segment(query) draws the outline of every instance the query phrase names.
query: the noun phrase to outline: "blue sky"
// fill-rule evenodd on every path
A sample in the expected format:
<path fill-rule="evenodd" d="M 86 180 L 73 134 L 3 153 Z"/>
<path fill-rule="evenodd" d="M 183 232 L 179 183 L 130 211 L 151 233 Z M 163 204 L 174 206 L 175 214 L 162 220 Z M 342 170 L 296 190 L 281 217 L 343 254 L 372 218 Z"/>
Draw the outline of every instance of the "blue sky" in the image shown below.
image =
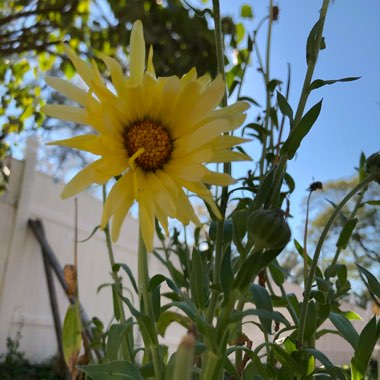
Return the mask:
<path fill-rule="evenodd" d="M 357 82 L 339 83 L 316 90 L 309 99 L 307 109 L 323 98 L 322 110 L 319 118 L 302 144 L 295 159 L 290 162 L 289 171 L 296 181 L 297 187 L 292 197 L 292 212 L 295 218 L 293 225 L 298 225 L 303 218 L 300 206 L 302 198 L 306 195 L 306 189 L 313 180 L 325 181 L 354 175 L 361 151 L 368 155 L 380 149 L 380 57 L 379 53 L 380 29 L 380 2 L 376 0 L 336 0 L 330 4 L 324 31 L 327 48 L 321 51 L 315 73 L 315 79 L 335 79 L 353 76 L 362 76 Z M 282 0 L 274 3 L 280 7 L 279 21 L 273 26 L 271 77 L 286 80 L 287 62 L 291 64 L 292 74 L 290 103 L 294 110 L 297 105 L 306 69 L 305 52 L 306 39 L 311 28 L 318 18 L 322 0 Z M 246 24 L 247 29 L 252 30 L 263 15 L 267 14 L 269 1 L 237 1 L 221 0 L 221 13 L 237 16 L 241 7 L 236 4 L 251 4 L 256 17 L 253 21 L 253 25 Z M 259 100 L 265 95 L 261 79 L 256 73 L 257 61 L 254 59 L 251 65 L 244 94 Z M 249 152 L 254 159 L 260 157 L 254 146 Z M 265 42 L 266 30 L 262 28 L 261 43 Z M 236 169 L 235 173 L 246 170 L 247 164 Z M 293 228 L 293 232 L 299 235 L 300 231 Z M 257 110 L 253 109 L 251 115 L 254 116 Z"/>

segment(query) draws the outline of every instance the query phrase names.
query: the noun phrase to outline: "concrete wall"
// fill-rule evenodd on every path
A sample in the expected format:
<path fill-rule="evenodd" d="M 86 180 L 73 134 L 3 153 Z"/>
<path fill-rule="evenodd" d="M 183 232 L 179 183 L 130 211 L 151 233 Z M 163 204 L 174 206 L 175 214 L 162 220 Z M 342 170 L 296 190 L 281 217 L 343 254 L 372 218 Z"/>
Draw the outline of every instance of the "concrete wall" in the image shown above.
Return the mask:
<path fill-rule="evenodd" d="M 37 157 L 38 141 L 32 138 L 28 141 L 25 162 L 12 160 L 9 191 L 0 198 L 0 354 L 6 351 L 6 337 L 15 338 L 18 331 L 22 333 L 21 349 L 31 361 L 39 361 L 50 358 L 57 352 L 57 346 L 40 248 L 34 236 L 27 226 L 28 218 L 39 218 L 43 221 L 48 239 L 62 266 L 73 262 L 74 242 L 74 199 L 60 200 L 60 194 L 64 185 L 54 182 L 51 177 L 35 171 Z M 103 232 L 98 231 L 88 242 L 78 244 L 79 274 L 79 288 L 81 301 L 89 317 L 97 316 L 106 325 L 112 320 L 112 300 L 110 288 L 104 288 L 97 294 L 98 285 L 111 282 L 109 261 Z M 120 240 L 115 246 L 116 261 L 126 262 L 135 273 L 137 272 L 137 256 L 138 222 L 129 217 L 124 225 Z M 78 224 L 79 240 L 86 238 L 100 221 L 102 202 L 85 192 L 78 196 L 79 213 Z M 318 342 L 318 346 L 334 363 L 341 364 L 348 363 L 352 354 L 352 348 L 342 338 L 331 334 L 324 337 Z M 177 325 L 169 327 L 166 342 L 174 351 L 185 331 Z M 342 309 L 355 311 L 363 317 L 363 321 L 354 321 L 354 325 L 360 332 L 370 317 L 368 312 L 351 304 L 345 303 Z M 256 346 L 262 342 L 262 334 L 250 324 L 245 324 L 245 332 Z M 68 303 L 60 285 L 56 281 L 61 316 L 63 320 Z M 151 274 L 166 272 L 153 256 L 149 256 Z M 302 294 L 302 288 L 292 284 L 286 284 L 286 291 L 296 293 L 300 300 Z M 130 287 L 129 281 L 125 275 L 123 281 L 125 287 Z M 326 323 L 325 328 L 332 328 L 331 323 Z"/>

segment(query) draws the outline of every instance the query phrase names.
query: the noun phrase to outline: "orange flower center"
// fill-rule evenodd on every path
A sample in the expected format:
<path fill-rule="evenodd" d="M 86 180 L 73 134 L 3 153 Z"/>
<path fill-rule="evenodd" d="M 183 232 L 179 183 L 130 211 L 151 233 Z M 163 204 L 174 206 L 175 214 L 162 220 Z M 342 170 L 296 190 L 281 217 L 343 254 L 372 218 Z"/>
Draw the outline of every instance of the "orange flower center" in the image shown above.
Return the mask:
<path fill-rule="evenodd" d="M 162 168 L 169 160 L 173 149 L 173 145 L 168 130 L 159 123 L 145 118 L 144 120 L 135 122 L 127 127 L 124 133 L 124 143 L 129 156 L 132 157 L 138 150 L 143 149 L 143 151 L 135 160 L 136 164 L 146 171 L 155 171 Z"/>

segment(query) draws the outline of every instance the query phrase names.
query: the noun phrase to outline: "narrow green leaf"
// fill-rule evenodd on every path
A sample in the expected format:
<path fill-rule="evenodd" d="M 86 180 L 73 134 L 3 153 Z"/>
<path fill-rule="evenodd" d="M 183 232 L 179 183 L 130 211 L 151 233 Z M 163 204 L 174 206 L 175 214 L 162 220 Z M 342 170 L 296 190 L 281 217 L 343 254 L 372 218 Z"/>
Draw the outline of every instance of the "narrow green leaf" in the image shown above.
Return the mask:
<path fill-rule="evenodd" d="M 341 249 L 345 249 L 346 248 L 350 238 L 356 225 L 359 219 L 355 218 L 354 219 L 350 219 L 344 226 L 339 236 L 336 246 Z"/>
<path fill-rule="evenodd" d="M 202 310 L 205 308 L 207 295 L 206 292 L 207 287 L 206 286 L 206 281 L 208 281 L 208 278 L 206 274 L 205 267 L 202 259 L 201 254 L 198 250 L 194 248 L 192 254 L 192 267 L 190 275 L 190 283 L 191 295 L 192 299 L 197 307 Z"/>
<path fill-rule="evenodd" d="M 309 91 L 319 88 L 325 85 L 330 85 L 339 82 L 345 82 L 354 81 L 359 79 L 362 77 L 345 77 L 347 78 L 343 78 L 335 80 L 323 80 L 319 79 L 315 80 L 310 84 Z"/>
<path fill-rule="evenodd" d="M 248 211 L 247 209 L 240 209 L 242 210 L 235 211 L 232 216 L 233 234 L 233 241 L 237 248 L 239 253 L 242 255 L 246 255 L 247 253 L 243 243 L 243 240 L 245 236 L 247 231 L 247 227 Z"/>
<path fill-rule="evenodd" d="M 118 294 L 120 293 L 119 289 L 116 288 L 116 284 L 112 284 L 111 286 L 112 292 L 113 304 L 114 312 L 114 316 L 117 321 L 119 321 L 121 313 L 119 301 L 118 299 L 120 295 Z"/>
<path fill-rule="evenodd" d="M 289 327 L 290 325 L 289 321 L 279 312 L 275 311 L 271 312 L 263 309 L 250 309 L 239 312 L 236 312 L 230 316 L 230 322 L 236 322 L 247 316 L 257 316 L 262 318 L 271 319 L 277 322 L 283 323 L 286 327 Z"/>
<path fill-rule="evenodd" d="M 250 292 L 252 296 L 252 299 L 258 310 L 265 310 L 269 312 L 273 312 L 273 307 L 270 295 L 265 288 L 257 284 L 251 284 L 250 288 Z M 272 334 L 272 319 L 261 316 L 259 316 L 260 321 L 266 333 Z"/>
<path fill-rule="evenodd" d="M 81 349 L 82 345 L 81 324 L 80 317 L 78 314 L 78 308 L 74 305 L 69 304 L 65 317 L 62 332 L 62 340 L 63 350 L 65 361 L 68 367 L 72 370 L 75 366 L 76 360 Z"/>
<path fill-rule="evenodd" d="M 317 53 L 320 47 L 316 45 L 317 37 L 319 30 L 322 27 L 319 19 L 315 24 L 311 30 L 307 39 L 306 50 L 306 61 L 308 65 L 311 63 L 316 61 Z"/>
<path fill-rule="evenodd" d="M 190 321 L 188 317 L 178 313 L 171 311 L 166 311 L 161 313 L 159 320 L 158 320 L 156 325 L 158 333 L 164 338 L 167 327 L 172 323 L 175 322 L 183 326 L 184 328 L 189 329 L 190 325 Z"/>
<path fill-rule="evenodd" d="M 110 361 L 117 360 L 122 341 L 126 337 L 126 332 L 129 328 L 133 326 L 133 320 L 126 321 L 128 322 L 117 324 L 112 324 L 109 329 L 106 347 L 106 358 Z"/>
<path fill-rule="evenodd" d="M 220 275 L 221 283 L 222 288 L 225 294 L 225 298 L 227 299 L 231 290 L 234 277 L 231 260 L 231 251 L 230 249 L 225 252 L 225 253 L 222 259 L 221 267 L 221 271 Z"/>
<path fill-rule="evenodd" d="M 357 346 L 359 338 L 359 336 L 357 332 L 350 322 L 344 315 L 331 312 L 329 316 L 329 318 L 334 325 L 337 329 L 342 337 L 355 349 Z"/>
<path fill-rule="evenodd" d="M 94 380 L 144 380 L 140 372 L 136 366 L 132 363 L 125 361 L 114 361 L 109 363 L 103 364 L 83 366 L 79 366 L 80 370 L 81 370 Z"/>
<path fill-rule="evenodd" d="M 82 240 L 79 240 L 76 242 L 81 243 L 88 241 L 97 231 L 100 227 L 100 225 L 98 225 L 95 227 L 94 228 L 90 235 L 86 238 Z"/>
<path fill-rule="evenodd" d="M 301 120 L 291 131 L 288 138 L 283 145 L 281 149 L 281 154 L 283 155 L 287 154 L 290 161 L 293 158 L 303 139 L 307 135 L 317 119 L 320 113 L 322 105 L 322 100 L 315 105 L 305 114 Z"/>
<path fill-rule="evenodd" d="M 293 120 L 293 111 L 286 98 L 278 91 L 277 92 L 277 100 L 281 113 L 289 118 L 292 123 Z"/>
<path fill-rule="evenodd" d="M 299 376 L 303 375 L 303 368 L 299 362 L 297 361 L 290 355 L 278 345 L 273 344 L 272 347 L 274 353 L 276 358 L 279 360 L 284 367 L 290 367 L 294 373 L 295 375 Z"/>
<path fill-rule="evenodd" d="M 373 274 L 363 267 L 356 263 L 356 265 L 361 273 L 366 277 L 368 284 L 368 285 L 370 289 L 373 293 L 375 295 L 379 298 L 380 298 L 380 284 L 379 282 Z"/>
<path fill-rule="evenodd" d="M 365 376 L 366 371 L 375 346 L 379 338 L 380 332 L 380 321 L 378 326 L 375 315 L 363 329 L 359 337 L 359 340 L 352 359 L 351 362 L 351 368 L 352 380 L 363 380 Z"/>
<path fill-rule="evenodd" d="M 121 267 L 124 271 L 125 271 L 129 278 L 134 289 L 137 294 L 138 292 L 138 290 L 136 281 L 132 272 L 128 265 L 124 263 L 115 263 L 112 268 L 113 273 L 114 272 L 118 272 Z"/>

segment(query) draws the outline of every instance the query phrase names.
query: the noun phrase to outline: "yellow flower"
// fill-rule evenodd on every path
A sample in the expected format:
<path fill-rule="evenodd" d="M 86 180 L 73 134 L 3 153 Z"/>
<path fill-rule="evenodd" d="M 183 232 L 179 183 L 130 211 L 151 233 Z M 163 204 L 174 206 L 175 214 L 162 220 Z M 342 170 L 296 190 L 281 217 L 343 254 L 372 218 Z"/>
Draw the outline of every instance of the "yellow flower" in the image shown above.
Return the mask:
<path fill-rule="evenodd" d="M 250 159 L 245 154 L 230 150 L 232 146 L 248 140 L 222 134 L 238 128 L 243 122 L 248 105 L 242 102 L 220 109 L 216 109 L 225 91 L 224 81 L 218 76 L 213 82 L 208 74 L 197 79 L 196 69 L 192 70 L 182 77 L 156 77 L 152 61 L 153 51 L 149 50 L 148 63 L 145 71 L 145 45 L 142 22 L 136 21 L 131 32 L 129 76 L 124 76 L 121 66 L 113 58 L 106 56 L 101 57 L 108 68 L 115 91 L 110 90 L 103 81 L 95 63 L 89 64 L 79 59 L 69 47 L 64 47 L 77 71 L 89 88 L 87 92 L 62 79 L 49 77 L 45 82 L 83 107 L 79 108 L 67 105 L 46 105 L 43 110 L 47 115 L 69 121 L 91 125 L 97 134 L 83 135 L 52 143 L 90 152 L 101 157 L 80 171 L 66 186 L 62 194 L 63 198 L 75 195 L 94 183 L 104 184 L 114 176 L 121 176 L 112 188 L 105 202 L 101 224 L 103 229 L 112 217 L 111 235 L 114 242 L 118 239 L 122 223 L 134 202 L 138 201 L 140 226 L 143 239 L 148 250 L 152 249 L 155 216 L 167 233 L 169 216 L 187 224 L 191 221 L 196 224 L 200 223 L 183 189 L 186 189 L 204 199 L 215 214 L 220 218 L 220 213 L 206 185 L 226 186 L 234 182 L 229 175 L 212 171 L 204 164 L 245 160 Z"/>

